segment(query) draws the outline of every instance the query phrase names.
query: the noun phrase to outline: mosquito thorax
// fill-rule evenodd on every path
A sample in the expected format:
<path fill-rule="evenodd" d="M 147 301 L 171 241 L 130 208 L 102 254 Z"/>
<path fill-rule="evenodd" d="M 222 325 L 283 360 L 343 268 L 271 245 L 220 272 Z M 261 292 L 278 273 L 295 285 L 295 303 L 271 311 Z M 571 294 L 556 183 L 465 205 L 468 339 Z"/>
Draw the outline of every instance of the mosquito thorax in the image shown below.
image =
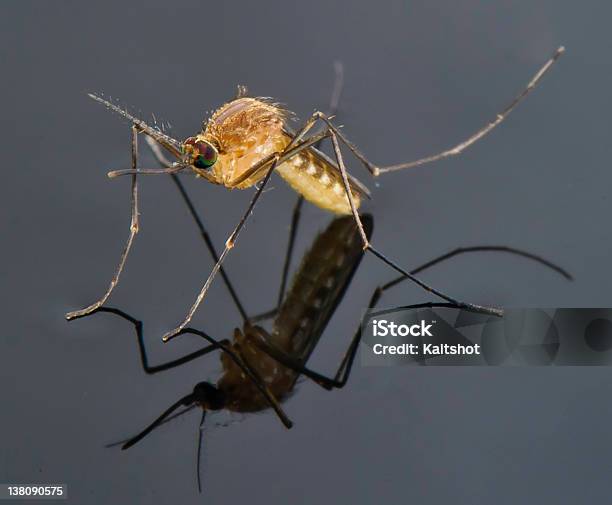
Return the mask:
<path fill-rule="evenodd" d="M 218 410 L 223 409 L 226 403 L 225 398 L 225 394 L 215 386 L 207 382 L 200 382 L 194 387 L 193 394 L 195 401 L 207 410 Z"/>
<path fill-rule="evenodd" d="M 183 152 L 186 157 L 188 162 L 193 166 L 196 172 L 202 171 L 204 172 L 208 172 L 216 162 L 218 158 L 218 150 L 211 142 L 199 137 L 189 137 L 183 142 L 182 147 Z"/>

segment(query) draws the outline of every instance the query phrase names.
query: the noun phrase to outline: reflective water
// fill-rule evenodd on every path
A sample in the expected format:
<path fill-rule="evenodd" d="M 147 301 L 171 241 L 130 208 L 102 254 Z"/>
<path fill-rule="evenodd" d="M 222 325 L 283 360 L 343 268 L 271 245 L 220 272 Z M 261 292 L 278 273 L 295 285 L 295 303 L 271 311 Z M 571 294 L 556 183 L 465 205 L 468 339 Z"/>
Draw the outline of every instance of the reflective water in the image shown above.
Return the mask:
<path fill-rule="evenodd" d="M 171 122 L 177 138 L 194 133 L 207 112 L 235 94 L 235 84 L 246 83 L 255 94 L 275 96 L 303 118 L 328 102 L 335 58 L 344 61 L 347 80 L 339 118 L 350 138 L 375 160 L 388 164 L 442 150 L 489 119 L 561 42 L 569 51 L 541 86 L 494 134 L 457 159 L 368 182 L 375 196 L 365 209 L 375 216 L 374 244 L 409 268 L 463 244 L 507 244 L 545 255 L 572 271 L 574 284 L 522 259 L 490 254 L 464 256 L 427 273 L 427 281 L 469 301 L 510 306 L 610 306 L 610 160 L 608 117 L 612 79 L 608 53 L 608 4 L 540 1 L 522 5 L 494 2 L 351 3 L 351 8 L 316 1 L 305 4 L 144 3 L 137 6 L 24 2 L 3 4 L 0 19 L 3 159 L 2 282 L 0 482 L 66 482 L 71 503 L 330 503 L 337 502 L 494 503 L 599 501 L 608 494 L 612 379 L 608 368 L 477 369 L 356 367 L 347 388 L 329 393 L 304 380 L 284 405 L 295 426 L 287 431 L 269 411 L 205 430 L 203 461 L 204 494 L 198 496 L 194 474 L 199 415 L 195 411 L 165 425 L 128 452 L 104 446 L 135 433 L 199 381 L 217 378 L 221 368 L 217 357 L 206 357 L 167 373 L 150 376 L 142 372 L 132 325 L 113 315 L 99 314 L 67 324 L 62 314 L 94 299 L 106 285 L 129 228 L 129 180 L 108 181 L 105 171 L 129 164 L 129 128 L 84 95 L 95 90 L 119 98 L 141 116 Z M 201 347 L 197 337 L 161 344 L 159 337 L 181 319 L 212 265 L 171 181 L 152 177 L 142 183 L 142 230 L 112 303 L 143 321 L 151 363 L 161 363 Z M 276 297 L 294 194 L 277 179 L 228 259 L 227 268 L 249 313 L 268 311 Z M 312 369 L 333 373 L 374 288 L 394 277 L 392 271 L 366 257 L 310 360 Z M 232 192 L 184 178 L 215 243 L 220 246 L 245 207 L 252 192 Z M 217 281 L 193 324 L 221 340 L 242 322 L 222 284 Z M 306 205 L 295 254 L 299 258 L 331 217 Z M 419 289 L 404 284 L 382 299 L 383 306 L 429 300 Z M 154 166 L 143 145 L 143 166 Z M 359 166 L 351 162 L 351 170 L 367 181 Z"/>

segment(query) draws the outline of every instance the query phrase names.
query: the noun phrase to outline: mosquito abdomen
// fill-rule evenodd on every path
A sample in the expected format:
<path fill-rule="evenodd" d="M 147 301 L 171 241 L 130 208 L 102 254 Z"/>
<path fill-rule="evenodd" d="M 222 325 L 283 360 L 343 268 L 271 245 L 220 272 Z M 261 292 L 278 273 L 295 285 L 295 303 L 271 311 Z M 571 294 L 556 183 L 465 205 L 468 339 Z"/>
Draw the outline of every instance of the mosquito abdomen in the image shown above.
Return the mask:
<path fill-rule="evenodd" d="M 345 215 L 351 213 L 351 208 L 340 173 L 333 168 L 322 159 L 316 156 L 313 152 L 306 150 L 290 159 L 276 168 L 279 174 L 294 190 L 302 195 L 305 199 L 323 209 L 336 214 Z M 352 194 L 356 209 L 360 206 L 361 200 L 360 195 L 353 191 Z"/>

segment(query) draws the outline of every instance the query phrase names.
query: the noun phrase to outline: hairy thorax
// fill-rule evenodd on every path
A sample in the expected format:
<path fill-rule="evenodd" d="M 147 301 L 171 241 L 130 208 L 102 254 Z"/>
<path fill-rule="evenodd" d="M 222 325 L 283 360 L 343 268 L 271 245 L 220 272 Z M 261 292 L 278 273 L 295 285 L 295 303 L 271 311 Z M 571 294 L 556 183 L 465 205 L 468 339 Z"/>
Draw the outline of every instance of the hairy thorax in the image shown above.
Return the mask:
<path fill-rule="evenodd" d="M 289 141 L 283 133 L 283 125 L 286 114 L 284 110 L 274 104 L 258 99 L 242 97 L 234 100 L 224 105 L 215 112 L 209 121 L 204 131 L 204 137 L 217 145 L 219 150 L 219 157 L 214 167 L 216 177 L 221 184 L 232 188 L 232 182 L 242 175 L 257 162 L 276 152 L 282 151 Z M 263 170 L 234 187 L 242 189 L 252 186 L 266 175 Z"/>
<path fill-rule="evenodd" d="M 213 177 L 216 182 L 230 188 L 245 189 L 259 182 L 266 175 L 266 170 L 261 170 L 244 180 L 239 179 L 258 162 L 275 153 L 281 152 L 290 142 L 292 138 L 284 127 L 289 113 L 278 105 L 265 99 L 240 97 L 222 106 L 211 117 L 201 135 L 205 139 L 215 144 L 219 151 L 219 157 L 213 168 Z M 337 214 L 347 214 L 351 212 L 350 206 L 339 170 L 331 165 L 329 161 L 310 149 L 306 149 L 278 166 L 277 173 L 296 191 L 313 204 Z M 361 200 L 359 192 L 352 191 L 354 202 L 358 208 Z"/>

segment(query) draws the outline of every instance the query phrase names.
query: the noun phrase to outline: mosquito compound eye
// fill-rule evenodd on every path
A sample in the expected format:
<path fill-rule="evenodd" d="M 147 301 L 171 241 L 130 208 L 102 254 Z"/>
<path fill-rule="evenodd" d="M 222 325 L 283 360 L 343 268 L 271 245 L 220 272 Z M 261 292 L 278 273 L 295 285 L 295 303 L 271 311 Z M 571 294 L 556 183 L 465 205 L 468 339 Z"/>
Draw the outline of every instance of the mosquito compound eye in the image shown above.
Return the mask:
<path fill-rule="evenodd" d="M 194 146 L 194 150 L 193 165 L 197 168 L 201 169 L 205 169 L 209 168 L 214 165 L 217 160 L 217 152 L 215 148 L 211 145 L 205 142 L 196 142 Z"/>

